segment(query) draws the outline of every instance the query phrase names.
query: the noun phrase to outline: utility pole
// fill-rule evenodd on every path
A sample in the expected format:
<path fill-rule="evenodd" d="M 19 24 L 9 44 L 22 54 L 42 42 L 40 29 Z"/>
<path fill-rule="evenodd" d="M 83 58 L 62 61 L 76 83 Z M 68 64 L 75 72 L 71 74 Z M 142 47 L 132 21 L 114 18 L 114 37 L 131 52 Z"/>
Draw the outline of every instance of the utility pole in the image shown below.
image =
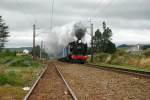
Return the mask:
<path fill-rule="evenodd" d="M 93 62 L 93 56 L 94 58 L 93 49 L 93 23 L 91 21 L 91 62 Z"/>
<path fill-rule="evenodd" d="M 36 29 L 35 23 L 33 26 L 33 60 L 35 60 L 35 38 L 36 32 L 35 27 Z"/>
<path fill-rule="evenodd" d="M 43 60 L 43 64 L 46 59 L 45 51 L 46 47 L 44 42 L 43 47 L 43 53 L 44 51 Z"/>
<path fill-rule="evenodd" d="M 90 18 L 90 22 L 89 20 L 90 24 L 91 32 L 91 62 L 93 62 L 93 56 L 94 58 L 93 49 L 93 25 L 92 18 Z"/>
<path fill-rule="evenodd" d="M 42 53 L 43 45 L 43 41 L 41 41 L 40 53 L 40 59 L 42 59 Z"/>
<path fill-rule="evenodd" d="M 90 18 L 90 22 L 89 20 L 90 24 L 91 32 L 91 62 L 93 62 L 93 56 L 94 58 L 93 49 L 93 25 L 92 18 Z"/>

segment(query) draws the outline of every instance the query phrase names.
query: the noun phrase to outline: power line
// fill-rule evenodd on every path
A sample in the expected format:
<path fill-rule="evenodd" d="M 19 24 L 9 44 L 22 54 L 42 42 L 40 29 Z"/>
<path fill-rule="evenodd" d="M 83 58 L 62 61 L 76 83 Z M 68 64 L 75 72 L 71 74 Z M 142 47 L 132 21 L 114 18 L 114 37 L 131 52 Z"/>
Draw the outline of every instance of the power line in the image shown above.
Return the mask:
<path fill-rule="evenodd" d="M 102 6 L 101 7 L 104 5 L 105 1 L 105 0 L 97 0 L 95 11 L 98 7 Z"/>
<path fill-rule="evenodd" d="M 29 20 L 22 6 L 19 1 L 20 0 L 16 0 L 18 7 L 20 7 L 22 11 L 22 13 L 23 13 L 25 18 L 29 24 L 30 26 L 32 24 L 31 20 Z"/>
<path fill-rule="evenodd" d="M 90 18 L 95 16 L 97 12 L 99 9 L 98 10 L 99 6 L 100 8 L 105 8 L 105 4 L 104 6 L 106 0 L 97 0 L 96 3 L 96 5 L 93 12 L 92 11 L 89 13 L 93 13 L 93 15 L 88 17 L 90 17 Z M 97 17 L 96 15 L 95 19 Z M 103 9 L 100 9 L 100 11 L 101 10 Z"/>
<path fill-rule="evenodd" d="M 101 5 L 102 5 L 104 0 L 96 0 L 96 5 L 92 11 L 91 10 L 90 15 L 91 13 L 95 14 L 97 12 L 97 8 Z M 88 16 L 91 18 L 93 16 Z M 93 12 L 93 10 L 94 10 L 94 11 Z"/>
<path fill-rule="evenodd" d="M 109 0 L 109 2 L 106 3 L 106 1 L 105 0 L 101 0 L 99 1 L 97 0 L 98 3 L 97 4 L 98 6 L 96 8 L 98 8 L 99 6 L 102 6 L 100 7 L 101 9 L 96 9 L 96 11 L 94 11 L 93 18 L 95 18 L 95 20 L 98 20 L 97 18 L 99 18 L 100 17 L 100 15 L 105 14 L 107 10 L 113 2 L 114 0 Z M 104 20 L 107 20 L 108 17 L 107 18 L 104 18 Z M 101 13 L 94 13 L 97 12 L 97 11 Z M 100 15 L 97 14 L 100 14 Z M 98 11 L 99 10 L 99 11 Z M 94 17 L 95 16 L 95 17 Z"/>
<path fill-rule="evenodd" d="M 31 19 L 29 19 L 27 14 L 24 9 L 23 5 L 21 4 L 19 0 L 16 0 L 18 7 L 21 7 L 19 8 L 23 11 L 22 12 L 24 15 L 26 19 L 29 23 L 30 25 L 34 23 L 36 23 L 37 19 L 36 21 L 35 15 L 34 17 L 32 13 L 31 16 L 33 17 L 34 21 L 31 21 Z"/>
<path fill-rule="evenodd" d="M 54 0 L 52 0 L 51 10 L 50 23 L 50 28 L 52 31 L 53 25 L 53 21 L 54 9 Z"/>
<path fill-rule="evenodd" d="M 96 14 L 96 16 L 95 18 L 99 17 L 99 15 L 97 15 L 97 12 L 99 14 L 99 12 L 104 14 L 112 3 L 113 3 L 114 0 L 108 0 L 111 2 L 106 3 L 106 0 L 97 0 L 96 3 L 96 5 L 93 12 L 93 18 Z M 92 12 L 91 10 L 90 15 Z M 102 9 L 97 9 L 100 8 Z M 92 17 L 92 16 L 88 16 L 91 17 Z"/>
<path fill-rule="evenodd" d="M 100 9 L 98 12 L 98 14 L 100 13 L 99 12 L 105 14 L 108 9 L 112 4 L 114 1 L 115 0 L 109 0 L 111 1 L 107 3 L 105 2 L 106 3 L 104 7 L 102 8 L 104 9 Z M 97 18 L 98 16 L 99 15 L 96 16 Z"/>
<path fill-rule="evenodd" d="M 94 16 L 96 12 L 97 12 L 97 8 L 101 5 L 102 8 L 104 2 L 106 1 L 104 0 L 96 0 L 96 5 L 94 9 L 93 10 L 95 11 L 91 11 L 90 14 L 93 13 Z M 93 16 L 89 16 L 90 20 L 90 24 L 92 22 L 92 18 Z"/>

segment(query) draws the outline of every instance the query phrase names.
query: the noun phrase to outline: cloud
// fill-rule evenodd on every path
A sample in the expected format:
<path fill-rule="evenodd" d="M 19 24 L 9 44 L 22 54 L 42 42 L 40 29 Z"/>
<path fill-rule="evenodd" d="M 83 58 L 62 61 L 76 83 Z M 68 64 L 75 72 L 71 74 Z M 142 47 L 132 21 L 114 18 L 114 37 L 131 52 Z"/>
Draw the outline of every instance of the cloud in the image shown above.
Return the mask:
<path fill-rule="evenodd" d="M 148 30 L 120 30 L 116 29 L 118 30 L 114 30 L 113 37 L 112 36 L 113 42 L 115 42 L 117 45 L 122 44 L 126 44 L 124 43 L 129 44 L 149 44 L 150 42 L 150 38 L 149 40 L 150 35 L 150 31 Z"/>
<path fill-rule="evenodd" d="M 6 43 L 6 47 L 30 47 L 28 46 L 32 47 L 33 35 L 33 33 L 29 31 L 21 32 L 23 31 L 13 31 L 12 33 L 11 31 L 11 35 L 8 39 L 8 42 Z M 42 40 L 41 35 L 41 34 L 38 36 L 36 36 L 36 45 L 40 44 L 41 40 Z"/>
<path fill-rule="evenodd" d="M 149 43 L 148 38 L 150 31 L 149 27 L 150 25 L 150 8 L 149 3 L 150 5 L 150 0 L 106 0 L 73 0 L 75 1 L 69 0 L 55 0 L 54 8 L 53 27 L 53 28 L 57 29 L 54 27 L 60 27 L 68 23 L 79 20 L 86 21 L 87 26 L 90 25 L 88 21 L 89 17 L 91 17 L 95 20 L 94 25 L 95 29 L 101 27 L 101 25 L 102 21 L 106 21 L 107 25 L 113 30 L 114 34 L 113 41 L 118 44 L 119 43 L 137 43 L 134 41 L 144 42 Z M 27 38 L 32 38 L 32 35 L 27 36 L 29 35 L 23 34 L 27 32 L 30 34 L 32 33 L 32 26 L 36 21 L 36 25 L 39 31 L 39 32 L 46 31 L 46 33 L 50 33 L 50 28 L 49 30 L 50 25 L 51 5 L 52 0 L 0 0 L 0 9 L 1 15 L 7 24 L 10 28 L 9 30 L 12 37 L 8 38 L 10 39 L 9 46 L 15 46 L 22 45 L 23 47 L 23 44 L 18 44 L 16 43 L 22 40 L 20 38 L 26 37 Z M 32 39 L 30 39 L 30 42 L 24 44 L 28 45 L 32 45 Z M 129 39 L 131 36 L 131 40 L 127 40 L 127 36 L 128 38 Z M 14 45 L 12 41 L 12 39 L 14 41 Z M 43 34 L 45 33 L 40 33 Z"/>

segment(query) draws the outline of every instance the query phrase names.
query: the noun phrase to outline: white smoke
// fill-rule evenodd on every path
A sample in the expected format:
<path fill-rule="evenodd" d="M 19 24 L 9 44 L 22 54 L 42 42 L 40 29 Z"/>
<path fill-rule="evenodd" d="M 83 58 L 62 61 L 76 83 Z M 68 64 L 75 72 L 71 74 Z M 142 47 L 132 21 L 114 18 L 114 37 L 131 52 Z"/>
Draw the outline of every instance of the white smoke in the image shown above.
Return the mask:
<path fill-rule="evenodd" d="M 61 51 L 62 53 L 63 48 L 65 48 L 69 42 L 71 42 L 77 40 L 76 35 L 75 37 L 74 25 L 78 23 L 81 23 L 79 22 L 74 22 L 70 23 L 60 27 L 56 27 L 52 30 L 53 31 L 45 35 L 44 36 L 45 43 L 47 47 L 47 52 L 52 55 L 55 56 L 57 56 Z M 87 34 L 85 34 L 85 37 L 83 39 L 84 42 L 88 42 L 90 38 L 91 37 Z M 83 24 L 81 27 L 82 29 Z M 85 28 L 84 26 L 83 28 Z"/>

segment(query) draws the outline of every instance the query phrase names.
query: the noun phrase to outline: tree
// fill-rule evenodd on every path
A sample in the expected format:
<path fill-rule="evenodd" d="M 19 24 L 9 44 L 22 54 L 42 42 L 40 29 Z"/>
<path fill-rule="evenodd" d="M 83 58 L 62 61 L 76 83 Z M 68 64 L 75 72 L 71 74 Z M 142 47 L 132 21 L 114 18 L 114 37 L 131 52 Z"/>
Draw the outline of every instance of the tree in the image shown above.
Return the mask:
<path fill-rule="evenodd" d="M 39 45 L 35 46 L 35 50 L 34 48 L 35 52 L 35 56 L 36 58 L 40 58 L 40 50 L 41 52 L 41 54 L 42 58 L 48 58 L 48 55 L 45 50 L 43 50 L 41 51 L 41 49 Z M 31 52 L 33 55 L 33 50 Z"/>
<path fill-rule="evenodd" d="M 102 34 L 98 28 L 96 32 L 95 31 L 95 36 L 93 38 L 93 44 L 94 52 L 100 52 L 101 50 L 102 44 L 101 46 L 102 42 Z"/>
<path fill-rule="evenodd" d="M 0 18 L 0 52 L 4 47 L 6 41 L 7 43 L 7 37 L 9 37 L 8 26 L 3 22 L 2 17 L 1 15 Z"/>
<path fill-rule="evenodd" d="M 115 44 L 110 41 L 108 41 L 105 45 L 104 51 L 102 52 L 109 53 L 114 53 L 116 50 L 116 48 Z"/>
<path fill-rule="evenodd" d="M 106 23 L 104 21 L 103 24 L 103 41 L 106 42 L 107 42 L 111 39 L 112 33 L 111 29 L 108 27 L 106 27 Z"/>
<path fill-rule="evenodd" d="M 117 50 L 116 49 L 115 43 L 114 45 L 111 41 L 112 32 L 110 28 L 106 26 L 106 24 L 107 23 L 103 22 L 103 32 L 101 32 L 98 28 L 97 31 L 96 30 L 95 34 L 93 38 L 93 42 L 94 40 L 93 46 L 94 52 L 102 52 L 109 53 L 113 53 Z"/>
<path fill-rule="evenodd" d="M 44 58 L 48 59 L 49 57 L 48 53 L 47 53 L 44 51 L 42 51 L 42 58 Z"/>

